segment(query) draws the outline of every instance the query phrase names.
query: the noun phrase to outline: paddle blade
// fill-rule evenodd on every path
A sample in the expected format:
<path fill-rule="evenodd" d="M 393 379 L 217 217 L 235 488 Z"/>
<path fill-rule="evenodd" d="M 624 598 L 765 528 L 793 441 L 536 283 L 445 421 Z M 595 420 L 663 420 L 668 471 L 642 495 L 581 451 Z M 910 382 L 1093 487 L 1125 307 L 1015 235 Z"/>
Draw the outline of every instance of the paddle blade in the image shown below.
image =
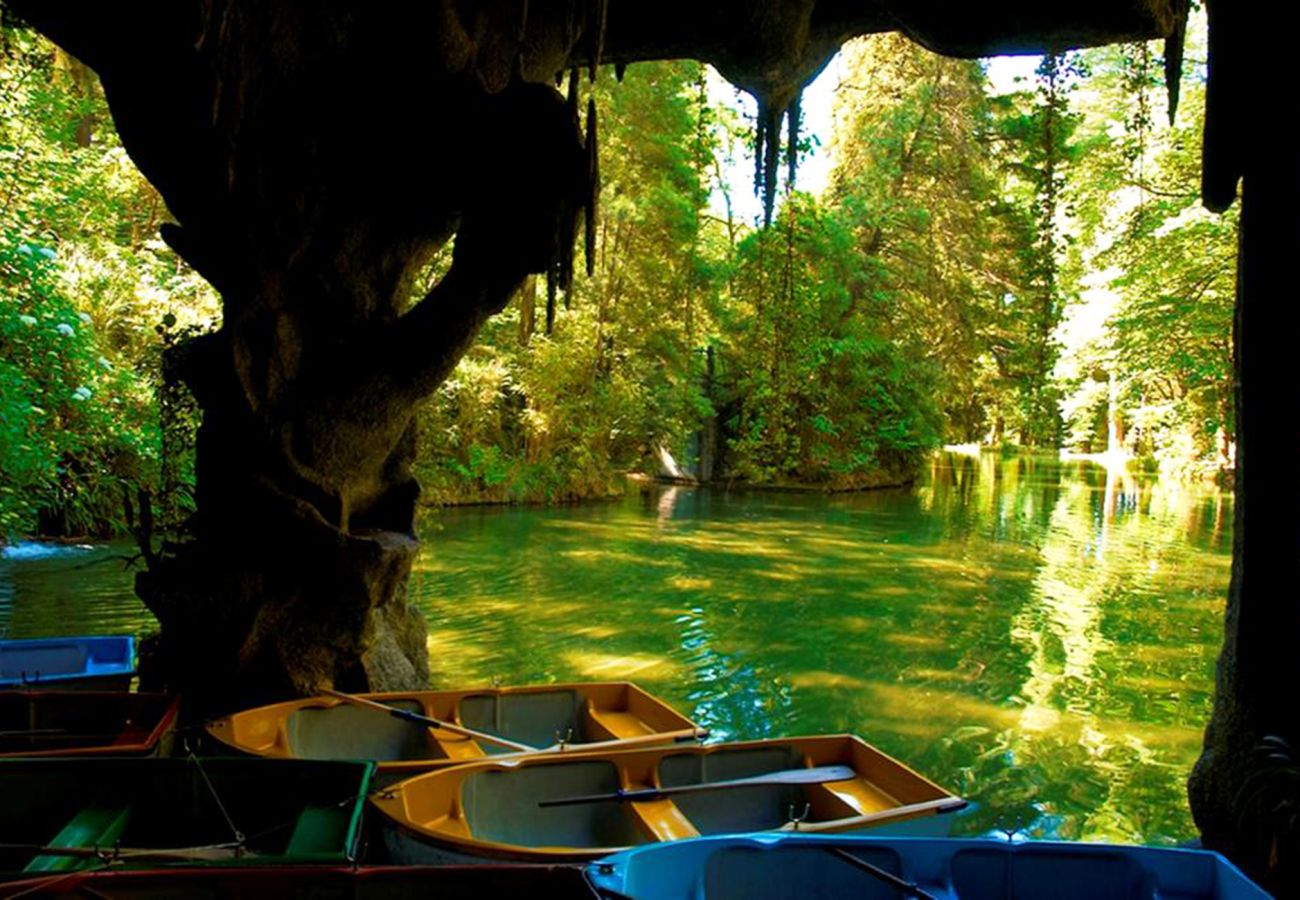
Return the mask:
<path fill-rule="evenodd" d="M 846 780 L 856 778 L 856 772 L 852 767 L 844 765 L 831 765 L 811 768 L 780 773 L 779 779 L 768 782 L 783 784 L 812 784 Z M 764 776 L 759 776 L 755 780 L 764 778 Z"/>

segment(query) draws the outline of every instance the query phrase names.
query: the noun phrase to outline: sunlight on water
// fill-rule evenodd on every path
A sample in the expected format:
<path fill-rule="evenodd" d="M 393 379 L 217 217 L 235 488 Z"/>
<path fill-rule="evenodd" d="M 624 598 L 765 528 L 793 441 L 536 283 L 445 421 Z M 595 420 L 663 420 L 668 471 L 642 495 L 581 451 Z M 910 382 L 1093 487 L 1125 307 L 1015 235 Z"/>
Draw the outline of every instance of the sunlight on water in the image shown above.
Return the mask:
<path fill-rule="evenodd" d="M 424 523 L 425 550 L 412 577 L 411 595 L 430 618 L 430 666 L 436 685 L 593 679 L 636 679 L 711 729 L 716 739 L 853 731 L 975 802 L 958 826 L 964 832 L 1014 831 L 1028 836 L 1172 843 L 1194 835 L 1183 788 L 1208 716 L 1230 564 L 1232 495 L 1131 478 L 1086 462 L 942 454 L 915 489 L 835 496 L 654 488 L 616 503 L 554 508 L 469 508 L 427 513 Z M 132 595 L 122 546 L 44 558 L 0 559 L 0 628 L 12 637 L 147 630 L 153 622 Z"/>
<path fill-rule="evenodd" d="M 554 509 L 462 509 L 433 514 L 413 590 L 439 636 L 434 675 L 442 683 L 624 677 L 642 681 L 726 739 L 852 730 L 976 802 L 959 824 L 962 832 L 1015 831 L 1037 837 L 1174 843 L 1194 835 L 1183 788 L 1209 708 L 1230 560 L 1231 496 L 1131 477 L 1089 463 L 944 454 L 915 490 L 836 496 L 655 489 L 617 504 Z"/>

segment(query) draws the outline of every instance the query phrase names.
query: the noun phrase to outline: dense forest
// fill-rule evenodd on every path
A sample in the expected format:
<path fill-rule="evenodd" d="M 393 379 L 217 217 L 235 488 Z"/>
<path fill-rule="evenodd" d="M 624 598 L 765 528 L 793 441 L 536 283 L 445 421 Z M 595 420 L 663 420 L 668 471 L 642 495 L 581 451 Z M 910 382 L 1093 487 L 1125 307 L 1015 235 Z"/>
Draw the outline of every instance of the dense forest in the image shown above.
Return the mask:
<path fill-rule="evenodd" d="M 609 495 L 627 470 L 659 471 L 665 455 L 703 478 L 733 483 L 846 489 L 907 482 L 930 450 L 948 442 L 1116 454 L 1180 478 L 1225 477 L 1233 450 L 1230 341 L 1236 218 L 1205 213 L 1198 196 L 1204 75 L 1204 21 L 1193 29 L 1176 118 L 1171 125 L 1157 45 L 1134 44 L 1048 57 L 1010 93 L 996 93 L 983 64 L 937 57 L 894 35 L 861 40 L 845 47 L 829 148 L 797 136 L 786 149 L 781 187 L 770 225 L 735 214 L 734 162 L 752 154 L 753 121 L 708 90 L 708 73 L 696 63 L 642 64 L 575 87 L 600 110 L 601 203 L 590 232 L 588 268 L 566 292 L 536 278 L 496 318 L 421 414 L 421 478 L 429 502 L 554 501 Z M 159 517 L 179 522 L 189 504 L 191 408 L 165 372 L 164 349 L 219 322 L 215 294 L 157 238 L 168 211 L 122 150 L 94 74 L 16 21 L 0 25 L 0 539 L 25 534 L 107 534 L 125 530 L 144 493 Z M 800 156 L 832 152 L 830 182 L 816 194 L 799 190 Z"/>

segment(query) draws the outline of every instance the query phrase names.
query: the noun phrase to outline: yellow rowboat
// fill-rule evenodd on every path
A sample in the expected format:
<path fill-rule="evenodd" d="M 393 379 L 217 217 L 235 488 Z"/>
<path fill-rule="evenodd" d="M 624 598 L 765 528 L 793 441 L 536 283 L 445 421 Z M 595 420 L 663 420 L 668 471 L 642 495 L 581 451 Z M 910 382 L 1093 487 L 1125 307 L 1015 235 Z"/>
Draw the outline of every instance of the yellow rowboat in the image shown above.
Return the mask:
<path fill-rule="evenodd" d="M 395 784 L 371 794 L 370 803 L 378 811 L 389 856 L 396 863 L 458 863 L 483 861 L 556 863 L 592 860 L 628 847 L 707 835 L 762 831 L 841 832 L 887 827 L 889 833 L 946 834 L 950 817 L 940 814 L 965 806 L 964 801 L 854 736 L 837 735 L 706 745 L 693 745 L 487 760 L 432 772 Z"/>
<path fill-rule="evenodd" d="M 531 751 L 572 753 L 587 749 L 627 747 L 663 744 L 703 737 L 707 733 L 660 700 L 628 682 L 601 682 L 437 691 L 381 693 L 308 698 L 251 709 L 209 722 L 206 731 L 218 740 L 242 752 L 264 757 L 318 759 L 366 759 L 378 762 L 376 783 L 381 785 L 415 773 L 477 760 L 487 756 Z M 402 717 L 413 715 L 445 722 L 453 728 L 435 727 Z M 505 739 L 500 745 L 488 740 L 487 735 Z M 467 735 L 465 731 L 483 733 L 483 739 Z"/>

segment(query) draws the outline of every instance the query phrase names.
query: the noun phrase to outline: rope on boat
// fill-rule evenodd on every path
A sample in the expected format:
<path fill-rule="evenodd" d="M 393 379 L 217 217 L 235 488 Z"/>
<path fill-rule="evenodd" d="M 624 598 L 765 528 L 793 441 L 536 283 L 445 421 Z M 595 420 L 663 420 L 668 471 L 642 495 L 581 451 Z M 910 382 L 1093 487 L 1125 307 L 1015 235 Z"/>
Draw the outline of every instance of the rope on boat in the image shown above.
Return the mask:
<path fill-rule="evenodd" d="M 194 764 L 207 787 L 218 808 L 225 819 L 226 823 L 231 830 L 238 847 L 242 848 L 245 842 L 245 837 L 235 824 L 222 801 L 220 796 L 209 778 L 198 757 L 191 751 L 188 758 Z"/>
<path fill-rule="evenodd" d="M 63 882 L 109 868 L 106 862 L 90 868 L 58 873 L 39 880 L 23 890 L 6 896 L 11 900 L 31 895 L 44 893 Z"/>

